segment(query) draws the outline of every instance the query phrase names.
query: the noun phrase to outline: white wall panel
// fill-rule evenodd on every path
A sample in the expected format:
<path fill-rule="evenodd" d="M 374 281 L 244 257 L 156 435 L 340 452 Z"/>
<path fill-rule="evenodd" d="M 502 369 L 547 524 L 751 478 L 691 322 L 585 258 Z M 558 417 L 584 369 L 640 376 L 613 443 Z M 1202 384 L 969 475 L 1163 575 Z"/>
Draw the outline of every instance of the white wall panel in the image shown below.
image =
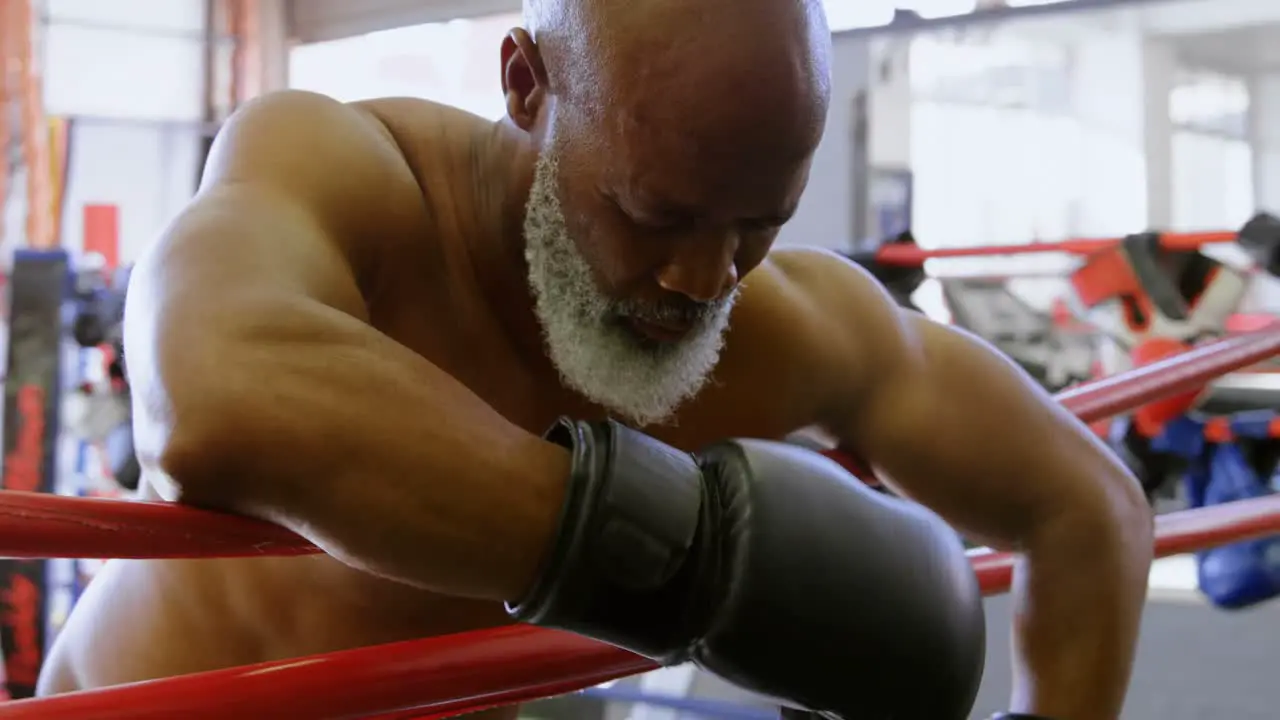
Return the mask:
<path fill-rule="evenodd" d="M 200 116 L 200 105 L 203 52 L 197 32 L 162 33 L 67 22 L 52 21 L 46 28 L 44 74 L 46 111 L 51 114 L 146 119 L 196 121 Z"/>
<path fill-rule="evenodd" d="M 781 230 L 778 245 L 798 245 L 819 246 L 837 250 L 851 250 L 859 239 L 855 237 L 855 207 L 866 187 L 859 187 L 868 159 L 855 140 L 856 127 L 862 121 L 858 99 L 869 92 L 872 56 L 867 38 L 837 35 L 833 42 L 831 103 L 824 135 L 812 161 L 809 181 L 796 216 Z"/>
<path fill-rule="evenodd" d="M 463 21 L 410 26 L 371 34 L 297 46 L 290 52 L 290 87 L 323 93 L 346 102 L 388 96 L 419 97 L 451 105 L 495 120 L 505 114 L 505 102 L 500 84 L 499 58 L 502 39 L 520 17 L 517 12 Z"/>
<path fill-rule="evenodd" d="M 131 264 L 159 235 L 189 200 L 194 191 L 199 159 L 197 142 L 192 128 L 172 125 L 142 124 L 119 121 L 87 120 L 73 122 L 70 140 L 71 153 L 64 206 L 63 231 L 64 245 L 74 253 L 83 247 L 83 211 L 86 204 L 107 204 L 119 207 L 119 258 L 122 263 Z"/>
<path fill-rule="evenodd" d="M 119 207 L 120 261 L 133 262 L 192 195 L 199 161 L 198 127 L 202 88 L 204 0 L 46 0 L 43 33 L 43 74 L 46 109 L 49 114 L 73 117 L 63 227 L 63 244 L 74 253 L 84 245 L 83 211 L 86 204 L 107 204 Z"/>

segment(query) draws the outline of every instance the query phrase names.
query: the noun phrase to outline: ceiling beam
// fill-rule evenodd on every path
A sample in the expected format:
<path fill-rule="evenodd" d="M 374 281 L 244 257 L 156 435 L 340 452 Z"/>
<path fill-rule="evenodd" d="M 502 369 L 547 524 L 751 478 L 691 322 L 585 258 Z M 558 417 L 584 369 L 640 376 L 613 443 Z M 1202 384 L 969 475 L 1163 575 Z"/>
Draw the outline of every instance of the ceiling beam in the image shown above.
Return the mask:
<path fill-rule="evenodd" d="M 472 17 L 479 17 L 520 11 L 522 0 L 289 0 L 289 15 L 291 19 L 291 37 L 297 42 L 308 43 L 332 40 L 395 28 Z"/>
<path fill-rule="evenodd" d="M 1181 0 L 1177 2 L 1164 2 L 1141 10 L 1139 23 L 1142 30 L 1151 35 L 1171 36 L 1184 35 L 1200 35 L 1280 23 L 1280 3 L 1263 0 Z"/>

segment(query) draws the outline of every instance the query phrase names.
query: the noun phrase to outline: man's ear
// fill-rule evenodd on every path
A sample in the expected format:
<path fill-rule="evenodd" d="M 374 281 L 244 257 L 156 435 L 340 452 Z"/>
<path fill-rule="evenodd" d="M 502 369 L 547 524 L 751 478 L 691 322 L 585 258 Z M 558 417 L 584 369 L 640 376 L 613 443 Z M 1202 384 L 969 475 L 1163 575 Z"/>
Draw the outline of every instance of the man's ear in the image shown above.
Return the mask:
<path fill-rule="evenodd" d="M 532 130 L 548 97 L 548 81 L 545 65 L 539 48 L 525 29 L 518 27 L 506 35 L 501 48 L 502 84 L 508 115 L 517 126 L 526 131 Z"/>

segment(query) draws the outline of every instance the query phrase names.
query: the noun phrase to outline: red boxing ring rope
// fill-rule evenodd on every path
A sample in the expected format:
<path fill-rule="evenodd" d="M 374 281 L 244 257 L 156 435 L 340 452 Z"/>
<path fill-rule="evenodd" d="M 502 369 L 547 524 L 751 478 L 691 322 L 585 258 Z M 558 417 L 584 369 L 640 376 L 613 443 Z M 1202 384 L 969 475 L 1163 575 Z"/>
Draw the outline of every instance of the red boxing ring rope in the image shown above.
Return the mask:
<path fill-rule="evenodd" d="M 0 491 L 0 557 L 17 558 L 152 559 L 302 555 L 322 552 L 311 543 L 279 526 L 239 517 L 176 506 L 169 503 L 54 496 L 49 494 Z M 1056 399 L 1084 422 L 1094 422 L 1163 397 L 1196 390 L 1218 376 L 1256 364 L 1280 353 L 1280 326 L 1228 338 L 1149 365 L 1081 385 L 1057 395 Z"/>
<path fill-rule="evenodd" d="M 213 720 L 287 717 L 293 720 L 375 717 L 379 720 L 422 720 L 553 696 L 657 668 L 653 662 L 619 649 L 567 633 L 522 626 L 502 628 L 350 650 L 51 697 L 0 704 L 0 720 Z M 1157 519 L 1156 548 L 1159 556 L 1280 533 L 1280 495 L 1163 515 Z M 1009 553 L 985 553 L 971 558 L 985 595 L 1008 592 L 1015 557 Z"/>
<path fill-rule="evenodd" d="M 1036 242 L 1018 245 L 925 249 L 912 243 L 886 244 L 877 249 L 874 255 L 875 261 L 887 266 L 904 267 L 921 267 L 927 260 L 972 257 L 1009 256 L 1028 254 L 1061 253 L 1084 256 L 1118 246 L 1120 240 L 1096 238 L 1092 239 L 1076 239 L 1054 242 Z M 1239 236 L 1239 232 L 1208 232 L 1204 233 L 1176 233 L 1160 234 L 1160 244 L 1164 249 L 1172 251 L 1190 251 L 1197 250 L 1205 245 L 1236 242 Z"/>
<path fill-rule="evenodd" d="M 653 661 L 571 634 L 523 626 L 503 628 L 344 651 L 38 699 L 0 704 L 0 719 L 69 720 L 276 718 L 299 720 L 365 717 L 393 720 L 436 718 L 560 694 L 655 668 Z M 279 527 L 164 504 L 70 498 L 0 491 L 0 555 L 12 557 L 161 557 L 291 555 L 319 552 L 313 546 Z M 1280 354 L 1280 329 L 1274 328 L 1223 340 L 1170 359 L 1076 388 L 1058 396 L 1063 405 L 1088 422 L 1169 395 L 1195 389 L 1213 378 Z M 1164 515 L 1156 520 L 1156 554 L 1163 556 L 1280 533 L 1280 495 Z M 985 595 L 1008 591 L 1015 555 L 980 551 L 971 558 Z"/>

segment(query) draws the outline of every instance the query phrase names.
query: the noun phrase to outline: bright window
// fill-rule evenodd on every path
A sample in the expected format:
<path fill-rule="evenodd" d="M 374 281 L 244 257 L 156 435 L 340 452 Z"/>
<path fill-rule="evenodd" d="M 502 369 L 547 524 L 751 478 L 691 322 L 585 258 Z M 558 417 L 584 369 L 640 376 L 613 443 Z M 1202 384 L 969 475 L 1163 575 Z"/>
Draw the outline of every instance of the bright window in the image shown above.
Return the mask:
<path fill-rule="evenodd" d="M 500 81 L 499 47 L 505 34 L 521 22 L 519 13 L 511 13 L 486 17 L 404 27 L 337 40 L 300 46 L 292 50 L 290 58 L 290 83 L 292 88 L 315 91 L 346 101 L 395 96 L 422 98 L 448 104 L 495 120 L 505 113 Z"/>

